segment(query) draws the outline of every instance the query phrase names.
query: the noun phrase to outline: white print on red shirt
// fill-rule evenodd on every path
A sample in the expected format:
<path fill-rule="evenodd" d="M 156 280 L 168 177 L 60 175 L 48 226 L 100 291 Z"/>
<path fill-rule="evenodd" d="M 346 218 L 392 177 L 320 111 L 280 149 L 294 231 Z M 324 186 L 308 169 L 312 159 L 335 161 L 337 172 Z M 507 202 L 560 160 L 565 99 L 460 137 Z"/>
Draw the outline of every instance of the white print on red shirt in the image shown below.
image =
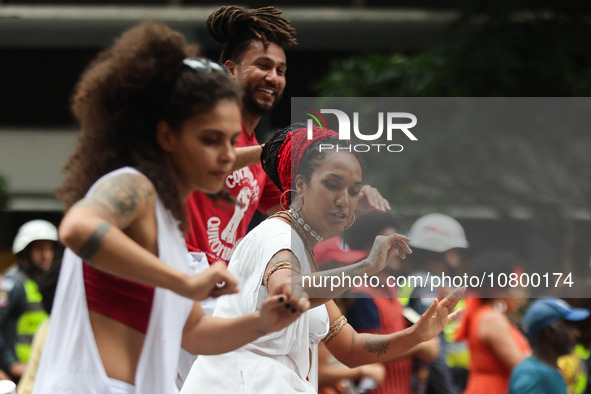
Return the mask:
<path fill-rule="evenodd" d="M 234 172 L 226 178 L 226 186 L 231 190 L 236 188 L 240 188 L 235 206 L 234 212 L 226 227 L 222 230 L 220 236 L 220 227 L 221 221 L 219 217 L 213 216 L 207 222 L 207 233 L 209 246 L 212 253 L 218 258 L 228 262 L 237 243 L 236 235 L 242 220 L 249 207 L 258 204 L 260 189 L 258 182 L 249 168 L 245 167 Z"/>

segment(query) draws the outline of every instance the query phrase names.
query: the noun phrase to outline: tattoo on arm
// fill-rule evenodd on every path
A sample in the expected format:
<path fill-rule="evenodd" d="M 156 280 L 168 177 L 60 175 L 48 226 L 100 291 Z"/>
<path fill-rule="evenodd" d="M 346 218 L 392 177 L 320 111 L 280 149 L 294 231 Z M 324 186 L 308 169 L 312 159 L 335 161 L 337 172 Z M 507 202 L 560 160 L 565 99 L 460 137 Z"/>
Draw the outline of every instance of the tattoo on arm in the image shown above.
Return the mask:
<path fill-rule="evenodd" d="M 365 264 L 359 263 L 352 266 L 351 267 L 350 275 L 355 276 L 360 275 L 366 273 L 368 268 L 372 264 L 369 262 L 374 260 L 382 258 L 382 256 L 386 251 L 383 246 L 379 246 L 376 250 L 373 250 L 368 257 Z"/>
<path fill-rule="evenodd" d="M 104 182 L 91 197 L 83 200 L 75 205 L 93 208 L 100 212 L 103 217 L 108 220 L 114 220 L 122 228 L 134 215 L 139 207 L 146 201 L 154 196 L 155 191 L 152 185 L 145 177 L 136 175 L 124 174 L 109 179 Z"/>
<path fill-rule="evenodd" d="M 353 278 L 364 274 L 368 272 L 368 269 L 371 265 L 371 260 L 378 258 L 385 252 L 383 247 L 380 247 L 376 250 L 372 250 L 372 252 L 368 258 L 357 263 L 341 268 L 334 269 L 325 273 L 328 275 L 335 275 Z"/>
<path fill-rule="evenodd" d="M 98 225 L 94 231 L 87 240 L 80 248 L 76 254 L 85 261 L 90 263 L 92 262 L 92 258 L 96 253 L 102 244 L 103 239 L 104 237 L 111 227 L 111 224 L 107 222 L 104 222 Z"/>
<path fill-rule="evenodd" d="M 389 345 L 387 337 L 381 336 L 375 338 L 367 338 L 363 345 L 368 352 L 377 354 L 379 356 L 386 354 L 388 350 Z"/>
<path fill-rule="evenodd" d="M 366 260 L 365 262 L 361 262 L 338 269 L 342 271 L 342 273 L 338 275 L 343 275 L 346 277 L 350 277 L 352 278 L 363 274 L 366 273 L 369 264 Z"/>

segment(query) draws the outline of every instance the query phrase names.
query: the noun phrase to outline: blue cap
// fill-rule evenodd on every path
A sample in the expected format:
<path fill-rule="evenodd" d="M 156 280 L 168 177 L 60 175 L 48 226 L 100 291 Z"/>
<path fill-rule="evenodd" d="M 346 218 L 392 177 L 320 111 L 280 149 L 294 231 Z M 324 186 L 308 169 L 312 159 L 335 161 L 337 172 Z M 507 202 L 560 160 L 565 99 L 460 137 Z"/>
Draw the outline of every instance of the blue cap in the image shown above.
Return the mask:
<path fill-rule="evenodd" d="M 547 326 L 553 322 L 561 319 L 571 321 L 580 321 L 586 319 L 590 314 L 589 309 L 577 308 L 573 308 L 564 301 L 556 298 L 543 298 L 535 301 L 530 305 L 523 318 L 523 323 L 527 330 L 527 336 L 531 336 L 539 330 Z"/>

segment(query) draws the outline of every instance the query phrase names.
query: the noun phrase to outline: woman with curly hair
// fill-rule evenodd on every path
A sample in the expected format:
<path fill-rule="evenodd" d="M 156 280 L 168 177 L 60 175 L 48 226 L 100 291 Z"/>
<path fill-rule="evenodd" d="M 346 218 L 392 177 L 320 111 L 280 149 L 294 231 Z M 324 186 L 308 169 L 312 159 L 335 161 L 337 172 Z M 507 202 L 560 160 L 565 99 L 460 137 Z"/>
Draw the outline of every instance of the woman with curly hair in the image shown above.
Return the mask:
<path fill-rule="evenodd" d="M 237 282 L 221 262 L 199 276 L 190 276 L 189 261 L 182 233 L 187 228 L 182 204 L 195 188 L 210 193 L 219 192 L 235 160 L 234 143 L 240 132 L 240 91 L 221 66 L 208 60 L 196 58 L 182 35 L 161 24 L 146 22 L 124 33 L 111 47 L 100 53 L 83 74 L 75 92 L 72 107 L 81 129 L 77 147 L 65 166 L 66 178 L 57 193 L 69 208 L 59 228 L 60 238 L 68 248 L 64 257 L 52 315 L 52 321 L 34 389 L 35 394 L 94 393 L 98 394 L 141 393 L 167 394 L 178 392 L 173 385 L 180 346 L 192 353 L 213 354 L 232 350 L 268 332 L 280 329 L 297 319 L 310 303 L 305 299 L 289 299 L 290 308 L 284 308 L 290 295 L 276 293 L 265 300 L 256 312 L 234 319 L 222 319 L 205 316 L 197 300 L 237 292 Z"/>
<path fill-rule="evenodd" d="M 397 252 L 402 258 L 411 251 L 406 243 L 410 239 L 399 234 L 377 237 L 368 257 L 355 264 L 320 273 L 314 259 L 314 246 L 323 238 L 337 235 L 352 224 L 362 185 L 362 172 L 359 160 L 339 138 L 336 132 L 313 128 L 313 139 L 307 139 L 307 128 L 276 133 L 264 147 L 262 157 L 263 167 L 269 176 L 283 192 L 282 203 L 288 208 L 272 216 L 247 234 L 232 256 L 227 270 L 237 276 L 243 289 L 241 293 L 220 299 L 216 304 L 214 316 L 234 317 L 252 313 L 268 295 L 301 287 L 309 294 L 314 308 L 288 327 L 260 338 L 232 352 L 215 356 L 199 356 L 180 393 L 192 394 L 201 392 L 216 393 L 316 393 L 318 389 L 318 343 L 322 340 L 337 359 L 350 367 L 390 360 L 402 356 L 417 344 L 435 337 L 447 323 L 462 311 L 452 312 L 463 290 L 457 290 L 448 298 L 434 303 L 413 327 L 387 335 L 358 334 L 347 322 L 332 299 L 346 290 L 360 277 L 377 273 L 387 265 L 388 257 Z M 330 145 L 340 148 L 328 151 L 320 147 Z M 337 287 L 334 278 L 342 279 Z"/>

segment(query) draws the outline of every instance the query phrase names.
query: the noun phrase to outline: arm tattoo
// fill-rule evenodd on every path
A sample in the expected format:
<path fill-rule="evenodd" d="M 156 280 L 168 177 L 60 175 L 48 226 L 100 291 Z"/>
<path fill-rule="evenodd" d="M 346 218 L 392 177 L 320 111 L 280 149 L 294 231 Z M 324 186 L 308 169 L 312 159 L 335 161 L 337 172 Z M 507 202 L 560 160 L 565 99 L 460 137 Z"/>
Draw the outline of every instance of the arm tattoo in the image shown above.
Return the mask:
<path fill-rule="evenodd" d="M 107 222 L 104 222 L 99 225 L 96 228 L 84 244 L 80 248 L 77 253 L 77 255 L 87 262 L 91 263 L 92 258 L 96 253 L 101 246 L 104 237 L 109 230 L 111 226 L 111 224 Z"/>
<path fill-rule="evenodd" d="M 366 271 L 367 267 L 364 265 L 355 265 L 357 266 L 352 266 L 352 268 L 349 274 L 351 277 L 362 275 Z"/>
<path fill-rule="evenodd" d="M 366 350 L 371 353 L 375 353 L 379 356 L 386 354 L 388 350 L 389 345 L 387 337 L 381 336 L 375 338 L 367 338 L 363 345 Z"/>
<path fill-rule="evenodd" d="M 153 196 L 155 192 L 150 182 L 146 180 L 143 176 L 125 174 L 108 179 L 103 183 L 91 197 L 76 204 L 78 206 L 84 206 L 97 209 L 104 218 L 108 220 L 115 220 L 117 224 L 121 227 L 132 217 L 141 204 Z"/>

